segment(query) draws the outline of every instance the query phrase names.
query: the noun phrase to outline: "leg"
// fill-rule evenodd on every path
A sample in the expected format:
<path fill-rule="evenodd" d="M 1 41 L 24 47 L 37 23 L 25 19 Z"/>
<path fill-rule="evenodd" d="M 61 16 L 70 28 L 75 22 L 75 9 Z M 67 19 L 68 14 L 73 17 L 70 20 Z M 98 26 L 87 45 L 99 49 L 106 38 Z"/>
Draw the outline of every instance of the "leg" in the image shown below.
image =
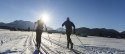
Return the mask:
<path fill-rule="evenodd" d="M 70 36 L 72 32 L 72 30 L 66 30 L 67 38 L 67 46 L 69 49 L 69 42 L 71 44 L 71 48 L 73 48 L 73 44 L 71 40 Z"/>
<path fill-rule="evenodd" d="M 41 37 L 42 31 L 40 29 L 39 34 L 38 38 L 39 36 L 38 41 L 38 50 L 40 47 L 41 41 Z"/>
<path fill-rule="evenodd" d="M 73 49 L 73 44 L 71 38 L 70 39 L 71 49 Z"/>
<path fill-rule="evenodd" d="M 71 38 L 70 39 L 71 32 L 69 35 L 69 42 L 71 45 L 71 50 L 73 48 L 73 44 Z"/>
<path fill-rule="evenodd" d="M 67 48 L 69 48 L 69 36 L 67 34 Z"/>

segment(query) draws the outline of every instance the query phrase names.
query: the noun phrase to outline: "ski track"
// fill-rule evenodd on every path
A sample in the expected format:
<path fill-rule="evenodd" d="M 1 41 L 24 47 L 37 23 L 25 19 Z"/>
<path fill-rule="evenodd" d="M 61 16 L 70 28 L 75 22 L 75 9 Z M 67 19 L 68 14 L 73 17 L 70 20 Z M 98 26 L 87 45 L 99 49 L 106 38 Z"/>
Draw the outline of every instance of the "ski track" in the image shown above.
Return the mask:
<path fill-rule="evenodd" d="M 58 36 L 58 34 L 53 34 L 55 35 L 56 35 L 56 37 L 51 35 L 54 35 L 52 34 L 49 34 L 49 36 L 43 33 L 42 37 L 41 38 L 42 40 L 40 48 L 40 54 L 125 54 L 125 50 L 118 49 L 114 48 L 104 47 L 90 46 L 84 45 L 84 46 L 80 44 L 74 44 L 74 46 L 73 50 L 66 48 L 67 46 L 65 45 L 67 45 L 66 41 L 66 37 L 60 37 L 63 38 L 59 40 L 60 36 L 59 38 L 60 33 Z M 0 50 L 0 54 L 34 54 L 34 53 L 36 50 L 35 43 L 36 45 L 35 38 L 35 32 L 23 32 L 15 31 L 17 32 L 13 31 L 0 31 L 1 32 L 0 35 L 0 42 L 1 40 L 0 45 L 1 43 Z M 72 40 L 74 40 L 75 36 L 71 36 L 73 37 Z"/>
<path fill-rule="evenodd" d="M 71 50 L 67 48 L 66 49 L 66 44 L 58 43 L 59 42 L 55 40 L 51 41 L 48 39 L 43 37 L 44 39 L 50 42 L 52 42 L 52 45 L 58 47 L 57 50 L 54 50 L 61 54 L 61 53 L 65 53 L 68 54 L 66 53 L 78 54 L 86 54 L 83 52 L 81 52 L 76 49 Z M 59 49 L 58 48 L 62 48 L 59 52 Z M 62 52 L 62 50 L 63 50 L 63 51 Z M 67 50 L 67 51 L 66 52 L 66 50 Z"/>
<path fill-rule="evenodd" d="M 82 46 L 82 45 L 74 45 L 74 50 L 70 51 L 71 52 L 71 54 L 125 54 L 125 50 L 115 49 L 115 48 L 109 48 L 110 47 Z M 65 53 L 65 54 L 68 54 L 68 52 L 65 52 L 65 51 L 62 52 L 62 50 L 67 50 L 68 51 L 66 47 L 66 42 L 60 43 L 57 40 L 51 39 L 51 40 L 49 38 L 48 39 L 44 37 L 42 37 L 43 39 L 47 40 L 46 42 L 48 41 L 52 43 L 53 43 L 52 45 L 57 47 L 57 46 L 60 46 L 60 47 L 58 47 L 59 48 L 61 47 L 61 48 L 63 48 L 62 50 L 59 51 L 59 49 L 56 50 L 56 49 L 54 51 L 58 51 L 56 52 L 57 54 L 59 53 L 59 54 L 64 54 Z M 48 48 L 52 48 L 52 46 Z M 50 45 L 50 44 L 47 44 L 47 45 Z M 51 40 L 53 40 L 52 42 Z M 57 52 L 59 52 L 57 53 Z"/>
<path fill-rule="evenodd" d="M 29 53 L 25 52 L 28 49 L 29 52 L 30 52 L 30 54 L 31 54 L 31 51 L 28 48 L 29 47 L 29 41 L 30 39 L 29 40 L 30 36 L 27 34 L 26 33 L 20 34 L 17 31 L 16 33 L 2 33 L 2 35 L 4 35 L 3 39 L 5 37 L 5 39 L 2 40 L 5 40 L 6 42 L 5 42 L 0 46 L 2 48 L 2 47 L 6 47 L 5 50 L 3 50 L 3 52 L 0 52 L 0 54 L 29 54 Z M 11 34 L 16 34 L 12 36 Z M 9 37 L 7 40 L 6 37 Z M 16 36 L 16 38 L 12 38 Z M 12 37 L 8 36 L 11 35 Z M 22 32 L 21 32 L 22 33 Z M 0 35 L 1 35 L 1 34 Z M 9 38 L 10 38 L 10 39 Z M 8 39 L 9 39 L 9 40 Z"/>
<path fill-rule="evenodd" d="M 11 53 L 15 52 L 14 53 L 18 52 L 22 52 L 19 50 L 17 50 L 21 48 L 16 49 L 18 48 L 16 48 L 19 43 L 20 45 L 20 41 L 22 41 L 25 39 L 23 38 L 22 37 L 19 41 L 19 38 L 16 39 L 11 41 L 5 42 L 7 43 L 11 43 L 13 44 L 9 46 L 11 46 L 8 51 L 7 49 L 5 53 L 4 51 L 3 54 Z M 3 45 L 4 45 L 4 44 L 3 43 Z M 5 45 L 6 45 L 6 44 L 5 43 Z"/>

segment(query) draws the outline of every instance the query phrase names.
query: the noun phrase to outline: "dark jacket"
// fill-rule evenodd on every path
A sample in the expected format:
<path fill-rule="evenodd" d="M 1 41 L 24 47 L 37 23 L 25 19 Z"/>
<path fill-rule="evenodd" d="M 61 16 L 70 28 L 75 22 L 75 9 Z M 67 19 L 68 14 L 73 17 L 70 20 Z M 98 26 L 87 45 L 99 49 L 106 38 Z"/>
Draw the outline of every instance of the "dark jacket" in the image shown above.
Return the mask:
<path fill-rule="evenodd" d="M 66 30 L 66 32 L 69 32 L 67 31 L 72 32 L 72 28 L 73 26 L 75 31 L 75 25 L 70 21 L 69 20 L 65 21 L 62 25 L 63 27 L 65 24 Z"/>

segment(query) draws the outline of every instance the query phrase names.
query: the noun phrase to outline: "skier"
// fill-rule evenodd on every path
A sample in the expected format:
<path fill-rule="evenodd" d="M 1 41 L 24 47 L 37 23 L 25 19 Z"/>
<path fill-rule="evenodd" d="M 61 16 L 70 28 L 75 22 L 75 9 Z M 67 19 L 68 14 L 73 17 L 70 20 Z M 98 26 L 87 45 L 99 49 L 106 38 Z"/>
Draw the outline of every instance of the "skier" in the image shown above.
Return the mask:
<path fill-rule="evenodd" d="M 47 30 L 46 26 L 42 20 L 43 19 L 39 19 L 36 23 L 35 21 L 36 27 L 36 46 L 39 50 L 41 42 L 41 37 L 43 30 L 44 26 L 46 28 L 46 32 Z"/>
<path fill-rule="evenodd" d="M 75 26 L 70 20 L 68 16 L 67 19 L 62 25 L 62 28 L 65 24 L 67 38 L 67 48 L 69 48 L 69 44 L 71 44 L 71 49 L 73 49 L 73 45 L 72 41 L 70 37 L 71 34 L 73 29 L 71 28 L 74 27 L 74 34 L 75 32 Z"/>

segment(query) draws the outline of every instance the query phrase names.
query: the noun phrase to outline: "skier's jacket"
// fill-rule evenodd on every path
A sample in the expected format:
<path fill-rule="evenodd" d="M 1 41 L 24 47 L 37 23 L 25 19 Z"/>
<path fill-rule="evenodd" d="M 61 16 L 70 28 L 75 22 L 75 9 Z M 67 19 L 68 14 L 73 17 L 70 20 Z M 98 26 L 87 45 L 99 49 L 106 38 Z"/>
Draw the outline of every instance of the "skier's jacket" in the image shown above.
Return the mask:
<path fill-rule="evenodd" d="M 75 32 L 75 25 L 69 20 L 65 21 L 62 25 L 63 27 L 65 24 L 66 29 L 66 32 L 72 32 L 72 25 L 74 28 L 74 34 Z"/>
<path fill-rule="evenodd" d="M 38 20 L 36 23 L 37 27 L 36 30 L 43 30 L 44 26 L 43 27 L 44 24 L 42 20 Z"/>

